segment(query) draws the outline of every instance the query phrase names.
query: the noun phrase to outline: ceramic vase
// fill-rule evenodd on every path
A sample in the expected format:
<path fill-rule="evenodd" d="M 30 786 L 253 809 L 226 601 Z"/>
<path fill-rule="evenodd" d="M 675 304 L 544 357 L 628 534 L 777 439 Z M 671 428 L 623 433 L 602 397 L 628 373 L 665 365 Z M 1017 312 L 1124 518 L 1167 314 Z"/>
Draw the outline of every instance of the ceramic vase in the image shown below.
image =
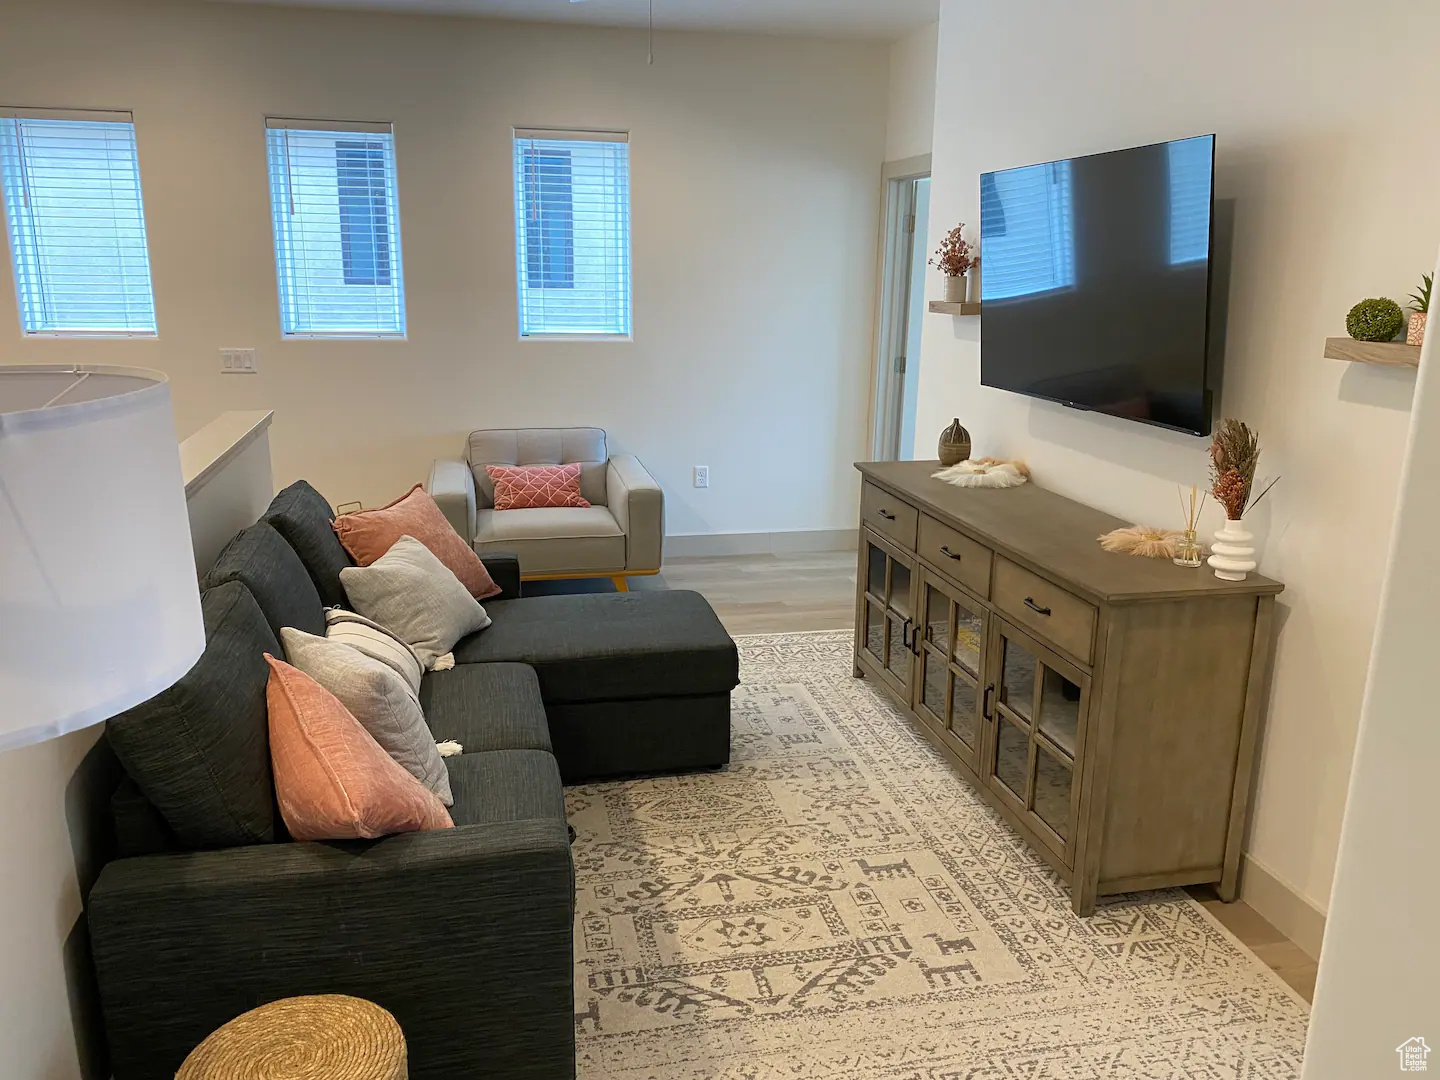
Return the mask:
<path fill-rule="evenodd" d="M 1256 569 L 1254 558 L 1253 535 L 1244 526 L 1243 520 L 1227 520 L 1224 526 L 1215 533 L 1211 556 L 1208 561 L 1217 578 L 1229 581 L 1244 581 L 1248 573 Z"/>
<path fill-rule="evenodd" d="M 947 276 L 945 280 L 945 301 L 952 303 L 964 303 L 967 298 L 967 280 L 964 274 L 957 276 Z"/>
<path fill-rule="evenodd" d="M 1413 312 L 1409 320 L 1407 338 L 1407 344 L 1414 346 L 1419 346 L 1423 345 L 1428 319 L 1428 314 L 1423 312 Z"/>

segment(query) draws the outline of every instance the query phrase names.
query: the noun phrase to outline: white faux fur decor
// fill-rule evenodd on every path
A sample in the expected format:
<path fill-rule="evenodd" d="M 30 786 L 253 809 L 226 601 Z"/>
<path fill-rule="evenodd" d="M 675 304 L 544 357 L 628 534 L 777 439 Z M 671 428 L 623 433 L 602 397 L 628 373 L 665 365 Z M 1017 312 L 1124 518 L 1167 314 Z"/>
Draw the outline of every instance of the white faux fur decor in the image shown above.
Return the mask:
<path fill-rule="evenodd" d="M 985 458 L 977 460 L 967 460 L 932 474 L 934 478 L 959 487 L 994 488 L 1011 488 L 1020 486 L 1028 481 L 1029 469 L 1022 463 Z"/>

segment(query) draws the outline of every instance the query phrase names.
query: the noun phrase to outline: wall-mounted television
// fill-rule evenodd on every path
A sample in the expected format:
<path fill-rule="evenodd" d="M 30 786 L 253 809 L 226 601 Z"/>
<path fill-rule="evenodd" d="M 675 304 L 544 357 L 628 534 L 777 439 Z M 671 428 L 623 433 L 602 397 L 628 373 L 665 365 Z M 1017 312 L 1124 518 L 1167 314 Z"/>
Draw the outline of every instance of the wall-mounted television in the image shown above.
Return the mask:
<path fill-rule="evenodd" d="M 1204 136 L 987 173 L 981 175 L 981 381 L 985 385 L 1199 435 L 1211 431 L 1212 393 L 1209 357 L 1213 230 L 1214 135 Z"/>

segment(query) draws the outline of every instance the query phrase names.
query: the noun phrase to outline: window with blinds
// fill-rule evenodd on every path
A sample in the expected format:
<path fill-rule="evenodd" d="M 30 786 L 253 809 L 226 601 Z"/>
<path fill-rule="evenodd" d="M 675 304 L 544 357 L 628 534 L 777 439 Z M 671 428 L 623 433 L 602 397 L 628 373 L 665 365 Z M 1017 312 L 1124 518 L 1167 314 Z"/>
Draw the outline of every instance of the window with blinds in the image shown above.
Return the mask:
<path fill-rule="evenodd" d="M 130 113 L 83 113 L 0 109 L 0 178 L 22 331 L 29 335 L 155 335 L 156 323 L 134 124 Z"/>
<path fill-rule="evenodd" d="M 1214 135 L 1169 142 L 1166 147 L 1169 177 L 1169 261 L 1173 266 L 1209 259 L 1210 238 L 1214 144 Z"/>
<path fill-rule="evenodd" d="M 1071 162 L 1063 161 L 982 175 L 981 222 L 982 250 L 981 286 L 983 300 L 996 300 L 1070 287 L 1075 281 L 1074 230 Z"/>
<path fill-rule="evenodd" d="M 514 146 L 518 306 L 520 337 L 564 336 L 587 337 L 630 337 L 632 324 L 628 134 L 611 132 L 570 132 L 515 129 Z"/>
<path fill-rule="evenodd" d="M 390 125 L 268 119 L 267 144 L 282 334 L 292 337 L 397 337 L 405 335 L 405 310 L 393 133 Z"/>

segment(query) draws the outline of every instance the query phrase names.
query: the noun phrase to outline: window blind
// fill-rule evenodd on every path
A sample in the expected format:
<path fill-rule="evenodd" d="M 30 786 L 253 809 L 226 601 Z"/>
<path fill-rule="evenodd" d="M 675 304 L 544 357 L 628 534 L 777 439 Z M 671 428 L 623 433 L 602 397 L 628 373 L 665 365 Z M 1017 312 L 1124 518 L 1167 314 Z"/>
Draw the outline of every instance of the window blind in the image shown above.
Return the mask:
<path fill-rule="evenodd" d="M 1072 178 L 1070 161 L 1062 161 L 993 173 L 989 186 L 982 181 L 981 224 L 982 250 L 982 300 L 1002 299 L 1073 286 L 1075 278 Z"/>
<path fill-rule="evenodd" d="M 390 125 L 271 119 L 267 121 L 267 145 L 282 334 L 297 337 L 355 337 L 404 336 L 405 310 L 393 132 Z"/>
<path fill-rule="evenodd" d="M 1210 245 L 1214 136 L 1208 135 L 1172 142 L 1167 145 L 1169 173 L 1169 261 L 1173 266 L 1209 258 Z"/>
<path fill-rule="evenodd" d="M 154 335 L 156 324 L 134 125 L 130 113 L 49 113 L 0 109 L 0 174 L 21 325 L 25 334 Z"/>
<path fill-rule="evenodd" d="M 628 134 L 608 132 L 568 132 L 515 129 L 514 140 L 517 270 L 520 335 L 524 337 L 559 335 L 629 337 L 632 327 Z"/>

